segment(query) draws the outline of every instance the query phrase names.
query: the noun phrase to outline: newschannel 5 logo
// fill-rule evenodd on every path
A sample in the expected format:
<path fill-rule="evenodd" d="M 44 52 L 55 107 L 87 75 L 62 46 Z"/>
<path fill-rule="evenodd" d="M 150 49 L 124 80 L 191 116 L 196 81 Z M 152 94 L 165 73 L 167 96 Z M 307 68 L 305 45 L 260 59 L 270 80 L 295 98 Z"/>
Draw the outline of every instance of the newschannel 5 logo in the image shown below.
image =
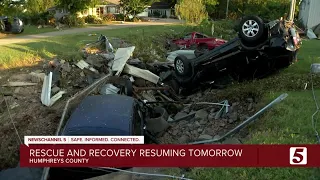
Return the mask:
<path fill-rule="evenodd" d="M 305 147 L 291 147 L 290 150 L 290 164 L 293 165 L 306 165 L 307 163 L 307 148 Z"/>

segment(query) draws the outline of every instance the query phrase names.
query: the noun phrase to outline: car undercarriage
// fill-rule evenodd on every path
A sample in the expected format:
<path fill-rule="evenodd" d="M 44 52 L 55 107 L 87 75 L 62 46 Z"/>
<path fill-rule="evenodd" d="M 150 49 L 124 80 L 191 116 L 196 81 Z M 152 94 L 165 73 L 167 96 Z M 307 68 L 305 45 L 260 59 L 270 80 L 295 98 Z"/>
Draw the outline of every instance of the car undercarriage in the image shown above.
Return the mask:
<path fill-rule="evenodd" d="M 297 34 L 293 24 L 283 20 L 277 20 L 265 23 L 258 16 L 247 16 L 242 19 L 239 30 L 238 37 L 212 50 L 204 52 L 195 51 L 196 58 L 191 60 L 182 55 L 177 56 L 174 62 L 175 71 L 174 72 L 174 80 L 182 87 L 186 87 L 190 88 L 196 86 L 196 84 L 207 81 L 212 82 L 216 78 L 226 73 L 234 77 L 239 80 L 245 78 L 258 78 L 277 70 L 287 67 L 297 60 L 297 54 L 300 44 L 299 34 Z"/>

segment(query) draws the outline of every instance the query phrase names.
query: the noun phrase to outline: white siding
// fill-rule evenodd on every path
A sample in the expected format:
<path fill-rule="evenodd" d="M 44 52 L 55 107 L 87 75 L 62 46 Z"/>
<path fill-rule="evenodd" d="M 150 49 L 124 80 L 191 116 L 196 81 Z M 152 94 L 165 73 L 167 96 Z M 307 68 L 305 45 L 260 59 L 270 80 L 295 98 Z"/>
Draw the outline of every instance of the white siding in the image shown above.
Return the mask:
<path fill-rule="evenodd" d="M 320 23 L 320 0 L 311 0 L 310 6 L 309 15 L 307 26 L 308 28 L 312 28 Z"/>
<path fill-rule="evenodd" d="M 308 25 L 307 24 L 308 19 L 309 15 L 310 4 L 310 0 L 304 0 L 301 2 L 299 14 L 299 18 L 303 23 L 304 26 Z"/>
<path fill-rule="evenodd" d="M 320 22 L 320 0 L 303 0 L 300 7 L 299 18 L 300 19 L 301 19 L 303 23 L 306 28 L 311 28 L 319 24 Z"/>
<path fill-rule="evenodd" d="M 137 17 L 148 17 L 148 8 L 147 8 L 143 10 L 145 11 L 138 14 L 137 13 Z"/>

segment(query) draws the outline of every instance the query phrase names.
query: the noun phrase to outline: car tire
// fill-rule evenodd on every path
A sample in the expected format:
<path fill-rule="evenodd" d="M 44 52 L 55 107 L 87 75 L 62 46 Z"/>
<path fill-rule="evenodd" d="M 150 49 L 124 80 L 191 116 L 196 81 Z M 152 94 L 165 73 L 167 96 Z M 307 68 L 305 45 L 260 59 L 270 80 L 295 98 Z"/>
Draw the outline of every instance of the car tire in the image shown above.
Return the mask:
<path fill-rule="evenodd" d="M 178 76 L 182 76 L 182 77 L 190 75 L 192 71 L 191 66 L 190 60 L 188 60 L 185 56 L 181 55 L 178 55 L 175 59 L 174 63 L 174 67 L 175 71 Z"/>
<path fill-rule="evenodd" d="M 264 28 L 264 23 L 262 19 L 260 17 L 256 16 L 245 16 L 241 21 L 239 25 L 239 35 L 242 40 L 249 43 L 259 41 L 262 36 L 263 36 L 265 27 Z"/>

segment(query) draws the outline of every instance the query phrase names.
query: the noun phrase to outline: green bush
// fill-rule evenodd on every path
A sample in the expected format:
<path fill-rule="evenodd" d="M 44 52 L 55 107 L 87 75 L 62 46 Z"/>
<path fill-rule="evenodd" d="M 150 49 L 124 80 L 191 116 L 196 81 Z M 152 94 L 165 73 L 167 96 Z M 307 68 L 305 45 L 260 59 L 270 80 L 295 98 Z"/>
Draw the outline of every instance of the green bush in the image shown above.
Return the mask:
<path fill-rule="evenodd" d="M 85 23 L 85 19 L 83 18 L 79 18 L 78 16 L 77 21 L 78 26 L 83 26 Z"/>
<path fill-rule="evenodd" d="M 37 25 L 45 25 L 46 23 L 46 21 L 45 20 L 40 18 L 40 20 L 39 18 L 36 24 Z"/>
<path fill-rule="evenodd" d="M 125 14 L 116 14 L 115 16 L 115 20 L 118 21 L 123 21 L 125 16 L 123 15 Z"/>
<path fill-rule="evenodd" d="M 97 17 L 93 15 L 89 15 L 85 17 L 85 23 L 94 24 L 103 24 L 103 20 L 102 19 Z"/>
<path fill-rule="evenodd" d="M 232 0 L 229 4 L 229 9 L 228 18 L 231 19 L 237 19 L 245 15 L 257 15 L 265 19 L 273 20 L 282 17 L 285 13 L 289 13 L 290 6 L 291 0 L 249 0 L 251 1 L 245 0 Z M 219 7 L 215 9 L 218 12 L 210 13 L 211 14 L 209 15 L 214 14 L 214 18 L 225 18 L 225 13 L 227 4 L 225 0 L 220 0 L 219 5 Z M 297 14 L 299 10 L 298 6 L 295 13 Z M 300 1 L 297 1 L 297 7 L 299 2 Z"/>
<path fill-rule="evenodd" d="M 69 27 L 76 26 L 80 26 L 84 25 L 85 22 L 83 18 L 80 18 L 75 15 L 67 15 L 62 18 L 62 23 L 68 25 Z"/>
<path fill-rule="evenodd" d="M 103 24 L 103 20 L 99 18 L 95 18 L 93 24 Z"/>
<path fill-rule="evenodd" d="M 28 14 L 24 13 L 20 15 L 19 14 L 19 18 L 26 24 L 31 25 L 49 25 L 53 23 L 51 23 L 54 19 L 54 15 L 48 12 L 43 12 L 45 13 Z"/>
<path fill-rule="evenodd" d="M 96 16 L 90 15 L 89 15 L 85 17 L 85 22 L 91 24 L 93 24 L 96 18 Z"/>
<path fill-rule="evenodd" d="M 134 22 L 140 22 L 141 20 L 137 17 L 135 17 L 131 20 Z"/>
<path fill-rule="evenodd" d="M 102 19 L 103 21 L 108 22 L 116 20 L 116 18 L 114 14 L 109 13 L 105 15 L 102 17 Z"/>

